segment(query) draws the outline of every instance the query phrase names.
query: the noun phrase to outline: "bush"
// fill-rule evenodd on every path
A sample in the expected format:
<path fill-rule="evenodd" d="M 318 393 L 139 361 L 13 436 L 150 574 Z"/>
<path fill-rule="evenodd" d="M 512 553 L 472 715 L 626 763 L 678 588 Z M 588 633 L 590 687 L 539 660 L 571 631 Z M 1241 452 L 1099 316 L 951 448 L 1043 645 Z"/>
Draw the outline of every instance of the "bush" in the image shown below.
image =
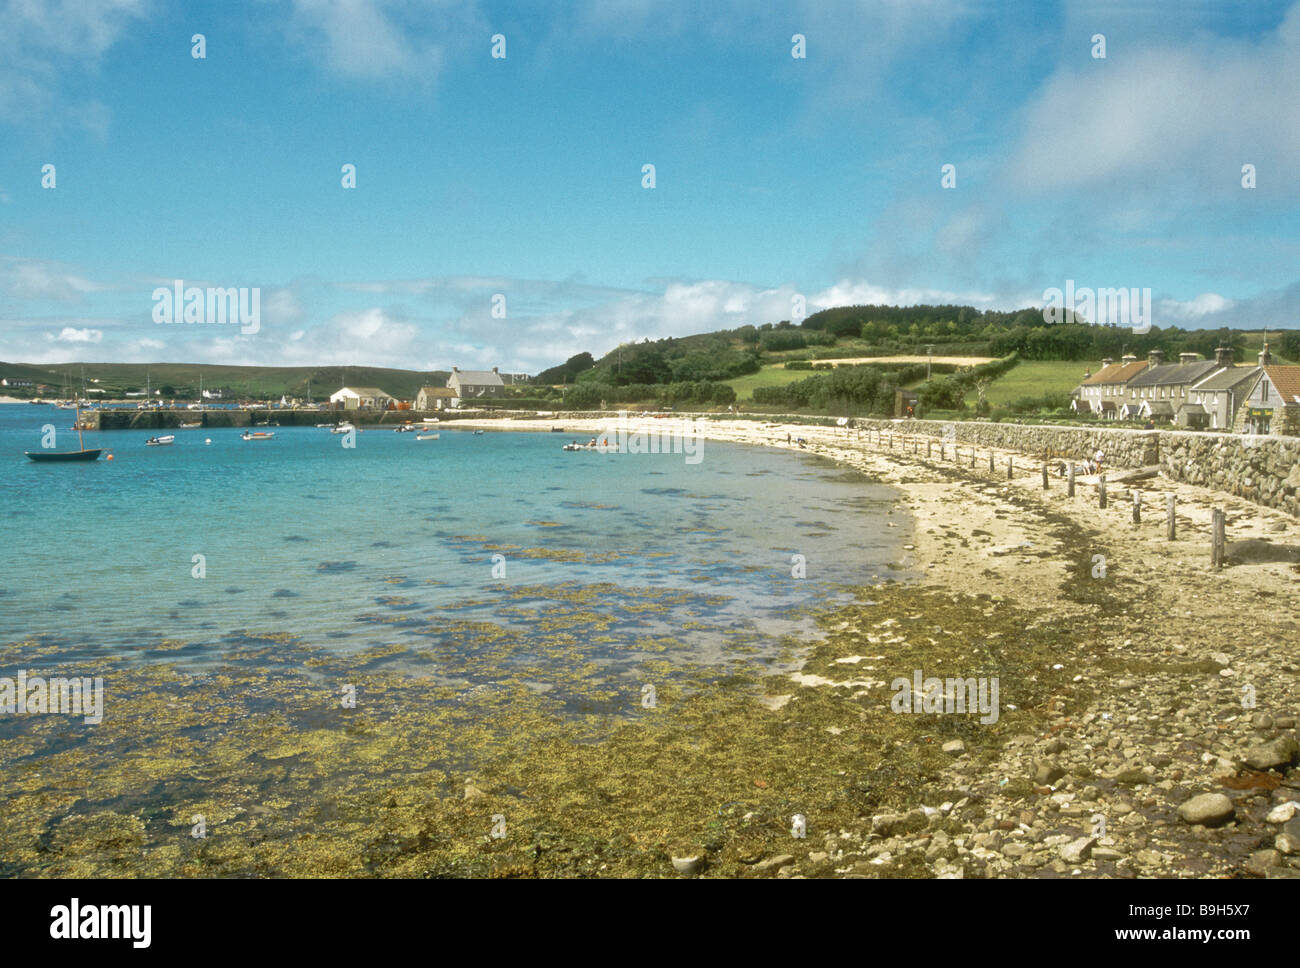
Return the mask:
<path fill-rule="evenodd" d="M 1009 410 L 1018 413 L 1027 413 L 1045 411 L 1069 410 L 1071 400 L 1071 396 L 1069 392 L 1048 392 L 1038 397 L 1030 396 L 1018 398 L 1009 404 Z"/>
<path fill-rule="evenodd" d="M 564 408 L 581 410 L 598 408 L 603 400 L 614 390 L 609 385 L 591 382 L 576 383 L 567 389 L 563 395 L 562 402 Z"/>

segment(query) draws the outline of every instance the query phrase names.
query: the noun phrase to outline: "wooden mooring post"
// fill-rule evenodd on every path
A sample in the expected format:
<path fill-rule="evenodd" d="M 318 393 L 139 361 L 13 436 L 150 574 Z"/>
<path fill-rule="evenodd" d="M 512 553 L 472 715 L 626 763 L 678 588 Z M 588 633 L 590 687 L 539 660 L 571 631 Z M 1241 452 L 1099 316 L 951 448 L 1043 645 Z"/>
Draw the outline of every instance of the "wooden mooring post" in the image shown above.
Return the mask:
<path fill-rule="evenodd" d="M 1072 459 L 1068 461 L 1067 478 L 1067 495 L 1074 498 L 1075 490 L 1075 466 Z"/>
<path fill-rule="evenodd" d="M 1176 500 L 1175 495 L 1171 494 L 1166 498 L 1167 520 L 1167 540 L 1174 541 L 1176 537 L 1176 521 L 1175 516 Z"/>
<path fill-rule="evenodd" d="M 990 451 L 989 456 L 989 473 L 992 474 L 995 472 L 995 460 L 994 455 L 992 451 Z"/>
<path fill-rule="evenodd" d="M 1010 480 L 1013 478 L 1013 458 L 1009 456 L 1007 463 L 1007 479 Z"/>
<path fill-rule="evenodd" d="M 1049 474 L 1048 463 L 1045 459 L 1042 464 L 1041 472 L 1042 480 L 1042 486 L 1043 490 L 1048 490 L 1049 486 Z"/>
<path fill-rule="evenodd" d="M 932 453 L 932 440 L 928 438 L 927 439 L 926 458 L 929 459 Z"/>
<path fill-rule="evenodd" d="M 1214 508 L 1212 512 L 1212 557 L 1211 564 L 1213 568 L 1218 569 L 1223 567 L 1225 559 L 1225 512 L 1220 508 Z"/>
<path fill-rule="evenodd" d="M 1099 479 L 1099 508 L 1104 510 L 1107 506 L 1106 479 L 1104 474 L 1102 474 Z"/>
<path fill-rule="evenodd" d="M 1133 492 L 1132 517 L 1132 524 L 1141 524 L 1141 492 L 1135 489 Z"/>

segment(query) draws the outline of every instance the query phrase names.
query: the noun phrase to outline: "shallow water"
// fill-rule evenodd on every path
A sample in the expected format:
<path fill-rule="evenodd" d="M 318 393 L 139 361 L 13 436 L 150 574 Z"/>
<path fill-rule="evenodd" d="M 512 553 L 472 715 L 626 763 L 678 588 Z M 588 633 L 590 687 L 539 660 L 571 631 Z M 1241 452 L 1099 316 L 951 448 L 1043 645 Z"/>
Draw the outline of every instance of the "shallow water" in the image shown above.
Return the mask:
<path fill-rule="evenodd" d="M 892 492 L 805 455 L 705 441 L 700 463 L 688 464 L 682 455 L 566 453 L 559 448 L 570 436 L 550 433 L 470 433 L 444 428 L 437 442 L 377 429 L 360 432 L 352 449 L 323 429 L 281 427 L 271 442 L 244 442 L 235 429 L 180 430 L 172 447 L 145 447 L 150 431 L 87 434 L 86 446 L 109 448 L 115 460 L 83 465 L 35 465 L 20 454 L 37 447 L 43 423 L 60 428 L 59 450 L 75 446 L 70 412 L 46 407 L 0 406 L 0 452 L 9 462 L 0 497 L 0 643 L 34 638 L 92 676 L 96 659 L 108 655 L 161 660 L 195 670 L 233 662 L 267 663 L 266 636 L 286 637 L 328 652 L 353 653 L 383 645 L 393 665 L 421 650 L 436 649 L 440 676 L 473 682 L 483 648 L 509 637 L 511 666 L 545 679 L 544 634 L 564 627 L 585 642 L 584 654 L 609 670 L 633 666 L 639 654 L 666 653 L 693 662 L 719 662 L 742 641 L 748 650 L 774 655 L 781 635 L 809 631 L 802 611 L 884 571 L 901 530 L 884 527 Z M 794 555 L 805 556 L 806 579 L 792 578 Z"/>

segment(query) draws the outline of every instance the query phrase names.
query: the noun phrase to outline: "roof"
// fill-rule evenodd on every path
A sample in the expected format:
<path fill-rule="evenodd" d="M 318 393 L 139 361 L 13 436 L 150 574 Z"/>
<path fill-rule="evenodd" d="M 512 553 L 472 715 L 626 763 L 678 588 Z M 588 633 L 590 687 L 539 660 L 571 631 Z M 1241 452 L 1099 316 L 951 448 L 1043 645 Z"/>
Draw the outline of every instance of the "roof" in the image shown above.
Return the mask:
<path fill-rule="evenodd" d="M 1179 413 L 1197 414 L 1205 415 L 1208 413 L 1200 403 L 1184 403 L 1179 408 Z"/>
<path fill-rule="evenodd" d="M 1166 400 L 1148 400 L 1143 404 L 1150 414 L 1155 415 L 1159 415 L 1172 416 L 1174 412 L 1171 402 Z"/>
<path fill-rule="evenodd" d="M 349 392 L 358 396 L 371 397 L 391 397 L 391 395 L 380 389 L 371 387 L 342 387 L 337 393 Z"/>
<path fill-rule="evenodd" d="M 1261 371 L 1259 367 L 1245 366 L 1241 367 L 1230 367 L 1222 372 L 1210 376 L 1202 380 L 1192 387 L 1196 390 L 1210 391 L 1221 390 L 1230 390 L 1247 381 L 1257 377 Z"/>
<path fill-rule="evenodd" d="M 1118 409 L 1115 402 L 1112 400 L 1103 400 L 1101 403 L 1101 411 L 1104 412 L 1116 411 Z"/>
<path fill-rule="evenodd" d="M 1085 386 L 1105 384 L 1126 384 L 1148 367 L 1147 361 L 1139 361 L 1130 363 L 1112 363 L 1104 366 L 1090 377 L 1081 382 L 1080 386 Z"/>
<path fill-rule="evenodd" d="M 447 387 L 421 387 L 419 392 L 425 394 L 426 397 L 451 398 L 456 396 L 455 391 Z"/>
<path fill-rule="evenodd" d="M 1287 403 L 1293 403 L 1300 402 L 1300 366 L 1292 366 L 1268 365 L 1263 368 L 1273 386 Z"/>
<path fill-rule="evenodd" d="M 1222 368 L 1221 364 L 1213 360 L 1203 360 L 1185 364 L 1166 364 L 1149 369 L 1132 379 L 1128 385 L 1135 387 L 1177 385 L 1193 383 Z"/>
<path fill-rule="evenodd" d="M 493 371 L 481 371 L 459 370 L 452 373 L 449 380 L 458 378 L 458 382 L 463 385 L 473 385 L 504 386 L 499 374 Z"/>

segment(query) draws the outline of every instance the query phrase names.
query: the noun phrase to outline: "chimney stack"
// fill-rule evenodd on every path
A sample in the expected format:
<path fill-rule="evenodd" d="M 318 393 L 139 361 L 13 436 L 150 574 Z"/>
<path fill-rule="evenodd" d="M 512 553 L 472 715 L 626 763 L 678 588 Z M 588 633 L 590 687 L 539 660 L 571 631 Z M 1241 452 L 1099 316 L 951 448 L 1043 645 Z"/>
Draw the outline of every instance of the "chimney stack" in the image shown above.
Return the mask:
<path fill-rule="evenodd" d="M 1163 352 L 1159 348 L 1150 350 L 1148 358 L 1149 366 L 1153 368 L 1163 365 Z"/>
<path fill-rule="evenodd" d="M 1215 350 L 1215 360 L 1217 365 L 1224 366 L 1232 366 L 1233 362 L 1232 358 L 1233 354 L 1232 349 L 1225 347 L 1217 347 Z"/>
<path fill-rule="evenodd" d="M 1103 366 L 1110 366 L 1113 362 L 1113 358 L 1103 358 L 1102 360 Z"/>
<path fill-rule="evenodd" d="M 1197 362 L 1200 360 L 1200 355 L 1193 352 L 1183 352 L 1179 354 L 1179 361 L 1180 365 L 1185 365 Z"/>
<path fill-rule="evenodd" d="M 1268 343 L 1265 342 L 1261 351 L 1258 356 L 1258 362 L 1260 366 L 1266 366 L 1271 364 L 1272 359 Z"/>
<path fill-rule="evenodd" d="M 494 374 L 498 373 L 498 367 L 495 366 L 491 369 Z"/>
<path fill-rule="evenodd" d="M 1126 365 L 1128 364 L 1135 363 L 1137 359 L 1136 355 L 1130 354 L 1125 354 L 1121 359 L 1122 364 Z"/>

